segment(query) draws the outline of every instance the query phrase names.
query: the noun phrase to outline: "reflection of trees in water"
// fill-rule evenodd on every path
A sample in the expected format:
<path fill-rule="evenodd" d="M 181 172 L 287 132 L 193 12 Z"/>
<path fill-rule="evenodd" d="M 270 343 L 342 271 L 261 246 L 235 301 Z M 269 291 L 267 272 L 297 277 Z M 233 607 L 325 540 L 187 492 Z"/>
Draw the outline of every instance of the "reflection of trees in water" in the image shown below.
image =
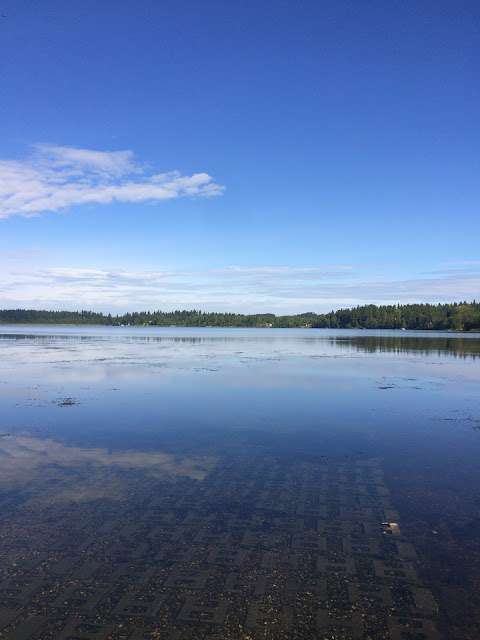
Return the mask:
<path fill-rule="evenodd" d="M 223 337 L 178 336 L 143 336 L 109 335 L 89 335 L 67 334 L 25 334 L 10 333 L 6 334 L 0 334 L 0 341 L 6 340 L 19 341 L 23 341 L 43 344 L 54 343 L 61 343 L 65 342 L 72 343 L 111 342 L 138 343 L 157 343 L 161 342 L 186 343 L 196 344 L 211 341 L 228 341 L 237 340 L 237 338 Z"/>
<path fill-rule="evenodd" d="M 448 354 L 455 357 L 474 358 L 480 357 L 480 339 L 467 338 L 429 337 L 377 336 L 349 336 L 344 338 L 340 337 L 334 337 L 330 339 L 330 343 L 339 349 L 352 349 L 358 352 L 377 353 L 389 353 L 427 355 L 434 354 L 440 356 Z"/>
<path fill-rule="evenodd" d="M 233 333 L 229 335 L 214 334 L 198 335 L 129 335 L 113 332 L 106 335 L 93 335 L 60 333 L 56 334 L 0 333 L 0 341 L 13 341 L 43 344 L 76 343 L 106 343 L 143 344 L 153 343 L 198 345 L 203 344 L 262 343 L 279 343 L 284 346 L 292 339 L 292 345 L 296 342 L 308 345 L 326 343 L 340 350 L 351 350 L 368 353 L 396 353 L 401 354 L 414 353 L 418 355 L 452 355 L 456 357 L 473 358 L 480 357 L 480 338 L 473 337 L 427 335 L 423 336 L 409 336 L 399 332 L 398 336 L 370 335 L 365 332 L 356 330 L 358 335 L 349 334 L 347 330 L 339 330 L 340 335 L 332 335 L 333 330 L 308 330 L 298 333 L 293 329 L 278 333 L 263 329 L 250 335 Z"/>

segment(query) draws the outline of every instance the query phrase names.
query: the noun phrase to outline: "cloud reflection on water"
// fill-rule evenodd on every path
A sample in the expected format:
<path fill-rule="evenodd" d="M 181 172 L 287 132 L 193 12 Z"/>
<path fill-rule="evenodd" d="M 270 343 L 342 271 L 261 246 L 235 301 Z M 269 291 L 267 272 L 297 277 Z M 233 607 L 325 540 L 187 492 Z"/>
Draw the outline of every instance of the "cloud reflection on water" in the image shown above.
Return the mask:
<path fill-rule="evenodd" d="M 0 436 L 0 490 L 24 489 L 28 487 L 34 491 L 34 503 L 53 500 L 82 501 L 106 498 L 111 499 L 123 498 L 133 477 L 163 480 L 173 480 L 179 478 L 202 481 L 215 466 L 215 458 L 207 456 L 180 456 L 158 451 L 110 451 L 104 448 L 85 448 L 65 445 L 59 441 L 35 437 L 31 435 L 6 435 Z M 37 484 L 43 488 L 41 494 L 35 494 Z"/>

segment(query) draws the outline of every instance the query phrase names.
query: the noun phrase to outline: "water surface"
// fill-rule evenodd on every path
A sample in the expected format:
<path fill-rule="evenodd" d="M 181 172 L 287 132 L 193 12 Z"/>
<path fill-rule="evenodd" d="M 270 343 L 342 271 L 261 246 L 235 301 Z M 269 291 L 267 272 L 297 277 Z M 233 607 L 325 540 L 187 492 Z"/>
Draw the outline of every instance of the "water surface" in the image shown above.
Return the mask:
<path fill-rule="evenodd" d="M 480 637 L 480 605 L 472 591 L 480 576 L 480 334 L 396 331 L 207 329 L 0 326 L 0 498 L 7 518 L 0 533 L 7 542 L 3 565 L 4 637 L 18 637 L 24 623 L 26 637 L 152 637 L 162 628 L 164 637 L 181 638 L 395 638 Z M 109 546 L 115 533 L 133 520 L 138 522 L 113 557 L 104 558 L 91 531 L 100 525 Z M 381 541 L 399 532 L 381 528 L 400 520 L 401 536 L 394 552 Z M 63 532 L 77 530 L 79 547 L 75 549 L 58 532 L 59 521 Z M 11 569 L 23 559 L 28 564 L 14 589 Z M 72 579 L 82 589 L 101 596 L 70 596 Z M 89 574 L 80 560 L 80 546 L 95 565 Z M 54 580 L 57 599 L 41 594 Z M 352 527 L 363 527 L 363 548 Z M 55 574 L 55 562 L 67 563 Z M 149 544 L 139 542 L 140 528 Z M 149 606 L 140 604 L 149 594 Z"/>

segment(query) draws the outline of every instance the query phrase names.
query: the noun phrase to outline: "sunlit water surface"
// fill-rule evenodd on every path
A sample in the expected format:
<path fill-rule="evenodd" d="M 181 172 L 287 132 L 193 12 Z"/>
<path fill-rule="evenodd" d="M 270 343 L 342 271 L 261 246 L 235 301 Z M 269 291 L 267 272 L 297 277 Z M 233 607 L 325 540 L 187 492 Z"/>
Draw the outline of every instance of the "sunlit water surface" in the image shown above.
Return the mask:
<path fill-rule="evenodd" d="M 273 445 L 292 440 L 299 446 L 329 448 L 346 455 L 365 449 L 367 453 L 412 439 L 429 446 L 456 439 L 468 448 L 479 440 L 473 430 L 480 419 L 480 336 L 442 333 L 369 331 L 199 329 L 81 328 L 51 327 L 26 328 L 0 327 L 0 407 L 4 431 L 30 430 L 86 445 L 108 444 L 109 448 L 183 448 L 230 446 L 232 442 L 249 438 L 267 438 Z"/>

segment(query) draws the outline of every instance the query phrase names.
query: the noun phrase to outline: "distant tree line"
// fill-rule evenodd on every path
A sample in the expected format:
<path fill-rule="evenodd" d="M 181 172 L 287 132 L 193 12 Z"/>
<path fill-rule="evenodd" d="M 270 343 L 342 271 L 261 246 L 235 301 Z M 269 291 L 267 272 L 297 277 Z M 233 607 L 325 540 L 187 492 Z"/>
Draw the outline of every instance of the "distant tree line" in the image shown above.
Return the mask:
<path fill-rule="evenodd" d="M 324 314 L 307 313 L 294 315 L 277 316 L 273 314 L 246 314 L 204 312 L 199 310 L 153 311 L 126 313 L 122 315 L 103 314 L 90 311 L 49 311 L 25 309 L 0 310 L 0 323 L 51 324 L 79 324 L 102 325 L 208 327 L 263 327 L 286 328 L 292 327 L 331 328 L 404 329 L 472 331 L 480 329 L 480 303 L 475 301 L 444 304 L 368 305 L 334 311 Z"/>
<path fill-rule="evenodd" d="M 350 309 L 342 309 L 319 316 L 314 327 L 345 328 L 393 329 L 428 330 L 445 330 L 468 331 L 480 329 L 480 303 L 474 302 L 469 303 L 465 302 L 433 305 L 426 304 L 386 305 L 381 306 L 371 305 L 361 306 Z"/>

